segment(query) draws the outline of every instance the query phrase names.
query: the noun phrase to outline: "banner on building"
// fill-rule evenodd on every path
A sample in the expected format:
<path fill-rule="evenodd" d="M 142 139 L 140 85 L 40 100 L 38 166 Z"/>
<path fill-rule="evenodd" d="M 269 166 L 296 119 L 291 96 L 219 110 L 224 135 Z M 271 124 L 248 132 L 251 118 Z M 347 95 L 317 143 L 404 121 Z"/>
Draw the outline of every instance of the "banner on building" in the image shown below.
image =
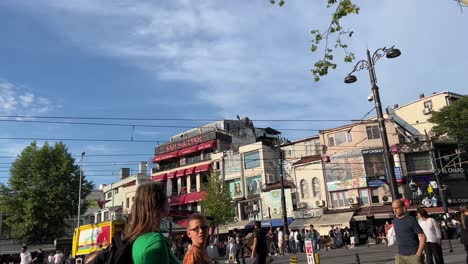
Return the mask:
<path fill-rule="evenodd" d="M 330 162 L 325 164 L 325 169 L 328 191 L 333 191 L 367 187 L 367 181 L 365 172 L 363 155 L 361 151 L 352 151 L 331 155 L 330 158 Z"/>

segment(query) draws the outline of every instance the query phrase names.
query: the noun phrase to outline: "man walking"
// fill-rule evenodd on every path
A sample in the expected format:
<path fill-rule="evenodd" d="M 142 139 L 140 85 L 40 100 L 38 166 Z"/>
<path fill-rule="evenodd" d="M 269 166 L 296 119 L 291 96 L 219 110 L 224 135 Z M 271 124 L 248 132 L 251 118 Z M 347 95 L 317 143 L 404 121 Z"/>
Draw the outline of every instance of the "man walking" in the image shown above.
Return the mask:
<path fill-rule="evenodd" d="M 423 231 L 414 217 L 406 214 L 406 209 L 402 200 L 399 199 L 392 202 L 392 208 L 396 217 L 394 218 L 393 223 L 398 249 L 398 254 L 395 258 L 395 264 L 422 264 L 423 260 L 422 255 L 425 244 L 426 238 Z"/>
<path fill-rule="evenodd" d="M 23 246 L 21 251 L 20 256 L 21 261 L 20 264 L 30 264 L 32 260 L 31 252 L 27 251 L 27 246 Z"/>
<path fill-rule="evenodd" d="M 255 263 L 258 264 L 266 264 L 266 259 L 268 254 L 268 250 L 266 242 L 266 236 L 265 232 L 261 229 L 261 222 L 259 221 L 255 221 L 254 224 L 253 236 L 254 238 L 251 257 L 254 258 L 255 255 L 256 259 L 255 257 Z"/>
<path fill-rule="evenodd" d="M 278 246 L 279 254 L 282 255 L 284 254 L 283 250 L 283 246 L 284 236 L 283 231 L 279 228 L 277 228 L 278 234 L 277 232 L 278 242 Z"/>
<path fill-rule="evenodd" d="M 319 238 L 320 240 L 320 235 L 318 231 L 316 229 L 315 231 L 314 225 L 311 224 L 310 227 L 310 231 L 308 235 L 308 241 L 309 239 L 312 243 L 312 248 L 313 246 L 314 250 L 319 251 L 320 249 L 318 244 Z"/>
<path fill-rule="evenodd" d="M 236 227 L 233 231 L 233 234 L 236 240 L 237 245 L 235 255 L 235 259 L 238 264 L 246 264 L 245 263 L 244 246 L 244 242 L 242 234 L 241 234 L 237 228 Z M 239 253 L 242 261 L 242 263 L 241 263 L 239 257 Z"/>

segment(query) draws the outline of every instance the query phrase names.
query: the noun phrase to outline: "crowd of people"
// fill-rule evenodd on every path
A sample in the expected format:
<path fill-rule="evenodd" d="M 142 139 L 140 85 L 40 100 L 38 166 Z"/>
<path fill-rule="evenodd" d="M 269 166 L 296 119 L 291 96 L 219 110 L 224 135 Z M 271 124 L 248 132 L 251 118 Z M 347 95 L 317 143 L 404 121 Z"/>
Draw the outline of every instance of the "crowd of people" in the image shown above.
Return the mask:
<path fill-rule="evenodd" d="M 444 260 L 442 248 L 442 233 L 440 228 L 441 224 L 433 218 L 429 217 L 427 211 L 423 208 L 418 208 L 416 218 L 408 214 L 402 200 L 396 200 L 391 204 L 395 215 L 392 225 L 388 229 L 387 235 L 390 241 L 395 240 L 398 248 L 398 253 L 395 259 L 395 263 L 412 264 L 419 264 L 423 263 L 430 264 L 434 263 L 439 264 L 444 264 Z M 467 254 L 466 259 L 466 263 L 468 264 L 468 212 L 467 208 L 464 204 L 460 209 L 461 214 L 459 227 L 460 241 L 464 246 Z"/>
<path fill-rule="evenodd" d="M 165 263 L 170 264 L 203 264 L 212 263 L 212 257 L 208 252 L 208 247 L 217 248 L 219 255 L 225 254 L 228 258 L 227 263 L 245 264 L 246 255 L 254 259 L 256 264 L 265 264 L 269 256 L 292 253 L 305 252 L 305 241 L 310 240 L 315 251 L 331 248 L 349 247 L 351 235 L 348 227 L 342 228 L 333 226 L 325 236 L 320 234 L 312 225 L 307 229 L 290 229 L 287 235 L 280 227 L 274 230 L 270 228 L 267 233 L 262 227 L 260 221 L 254 221 L 254 228 L 252 232 L 244 235 L 239 229 L 233 229 L 225 243 L 221 243 L 216 237 L 208 242 L 209 232 L 209 225 L 207 219 L 203 214 L 197 213 L 192 214 L 187 220 L 186 235 L 190 242 L 173 241 L 171 246 L 161 231 L 161 222 L 169 213 L 169 205 L 165 185 L 160 182 L 152 182 L 138 186 L 131 214 L 132 216 L 124 240 L 131 245 L 130 257 L 135 264 Z M 404 204 L 401 200 L 396 200 L 391 204 L 395 215 L 392 225 L 388 224 L 385 228 L 387 235 L 395 234 L 398 252 L 394 262 L 403 264 L 423 263 L 423 255 L 426 263 L 444 264 L 441 243 L 442 237 L 439 223 L 428 215 L 422 207 L 417 210 L 417 219 L 407 214 Z M 20 254 L 21 264 L 39 263 L 60 264 L 73 264 L 59 251 L 47 256 L 40 250 L 33 255 L 24 246 Z M 460 231 L 461 241 L 465 246 L 468 264 L 468 211 L 466 207 L 461 207 Z M 94 264 L 100 253 L 96 252 L 85 259 L 84 264 Z"/>

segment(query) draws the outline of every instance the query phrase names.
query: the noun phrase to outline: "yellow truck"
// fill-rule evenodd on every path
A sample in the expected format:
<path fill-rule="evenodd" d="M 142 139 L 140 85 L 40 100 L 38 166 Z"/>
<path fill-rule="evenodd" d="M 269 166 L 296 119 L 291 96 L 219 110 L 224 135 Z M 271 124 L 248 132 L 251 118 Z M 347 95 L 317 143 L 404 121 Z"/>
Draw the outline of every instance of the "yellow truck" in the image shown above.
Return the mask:
<path fill-rule="evenodd" d="M 126 222 L 121 220 L 113 220 L 95 224 L 91 224 L 80 226 L 75 229 L 73 238 L 72 247 L 72 257 L 75 258 L 89 254 L 97 250 L 105 248 L 111 244 L 113 236 L 121 234 L 124 230 Z"/>

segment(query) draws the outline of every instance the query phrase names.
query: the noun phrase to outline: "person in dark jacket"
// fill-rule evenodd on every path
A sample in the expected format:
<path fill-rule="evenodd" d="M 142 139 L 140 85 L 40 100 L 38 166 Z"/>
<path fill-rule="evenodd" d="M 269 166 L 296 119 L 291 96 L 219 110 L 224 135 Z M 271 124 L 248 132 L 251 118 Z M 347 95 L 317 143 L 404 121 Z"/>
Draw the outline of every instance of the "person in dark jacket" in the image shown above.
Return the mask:
<path fill-rule="evenodd" d="M 460 240 L 463 245 L 464 243 L 465 250 L 467 254 L 466 259 L 466 264 L 468 264 L 468 205 L 466 204 L 465 204 L 460 207 L 461 217 L 461 227 Z"/>
<path fill-rule="evenodd" d="M 253 233 L 254 241 L 253 243 L 251 257 L 254 258 L 255 256 L 255 263 L 258 264 L 266 264 L 266 260 L 268 253 L 268 249 L 266 241 L 266 236 L 265 232 L 261 229 L 261 222 L 259 221 L 255 221 L 254 224 L 254 229 Z"/>

